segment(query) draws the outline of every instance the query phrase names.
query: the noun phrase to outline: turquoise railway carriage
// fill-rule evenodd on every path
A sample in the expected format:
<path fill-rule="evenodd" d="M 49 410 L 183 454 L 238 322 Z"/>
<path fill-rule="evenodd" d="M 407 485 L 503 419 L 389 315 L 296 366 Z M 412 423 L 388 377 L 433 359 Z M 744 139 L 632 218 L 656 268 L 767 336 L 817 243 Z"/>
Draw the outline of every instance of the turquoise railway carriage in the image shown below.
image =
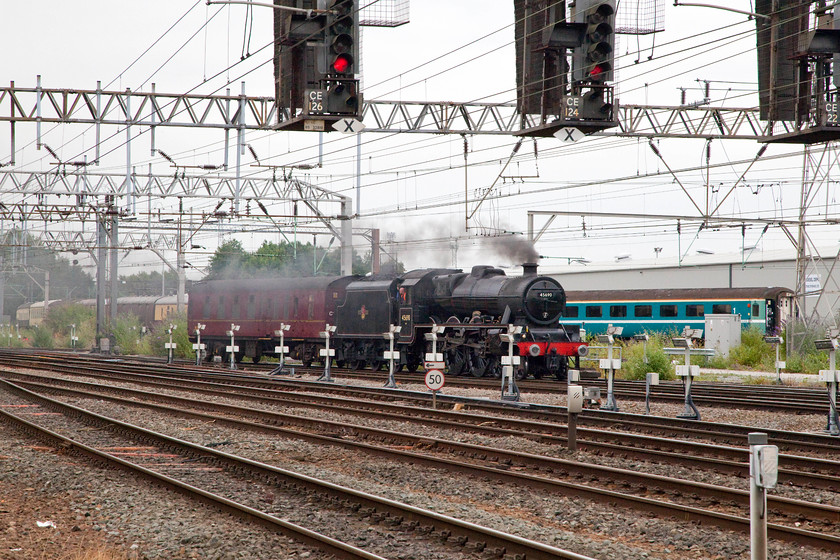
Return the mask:
<path fill-rule="evenodd" d="M 631 337 L 636 334 L 657 332 L 668 333 L 680 332 L 687 326 L 696 329 L 705 329 L 705 316 L 711 314 L 740 314 L 743 327 L 757 326 L 769 334 L 777 334 L 791 316 L 793 292 L 786 288 L 776 287 L 748 288 L 651 289 L 623 290 L 567 291 L 566 312 L 560 323 L 579 324 L 589 334 L 604 334 L 609 325 L 624 327 L 622 337 Z"/>

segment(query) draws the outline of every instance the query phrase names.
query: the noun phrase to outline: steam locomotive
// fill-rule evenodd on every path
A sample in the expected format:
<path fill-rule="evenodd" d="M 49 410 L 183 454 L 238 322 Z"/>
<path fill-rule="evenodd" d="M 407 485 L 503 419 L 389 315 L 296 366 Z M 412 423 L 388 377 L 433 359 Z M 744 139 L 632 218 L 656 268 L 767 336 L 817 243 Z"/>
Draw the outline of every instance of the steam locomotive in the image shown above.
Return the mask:
<path fill-rule="evenodd" d="M 337 327 L 330 340 L 338 367 L 379 369 L 386 363 L 383 356 L 389 342 L 383 336 L 392 324 L 401 327 L 394 343 L 399 352 L 398 366 L 414 373 L 432 347 L 426 336 L 435 324 L 447 326 L 438 337 L 437 351 L 443 354 L 448 372 L 453 375 L 498 376 L 501 372 L 501 357 L 508 354 L 508 343 L 501 341 L 509 324 L 522 327 L 522 332 L 514 335 L 514 354 L 522 357 L 515 371 L 516 377 L 552 375 L 565 380 L 570 358 L 585 355 L 588 347 L 580 338 L 579 326 L 558 324 L 565 309 L 566 298 L 563 288 L 555 279 L 537 274 L 537 264 L 525 264 L 523 276 L 509 278 L 503 270 L 489 266 L 476 266 L 468 273 L 458 269 L 420 269 L 396 276 L 367 276 L 219 280 L 196 283 L 191 287 L 188 310 L 188 328 L 194 340 L 197 325 L 206 325 L 200 336 L 206 345 L 208 359 L 215 355 L 227 360 L 231 326 L 237 324 L 235 360 L 249 357 L 256 363 L 264 356 L 274 356 L 282 323 L 291 325 L 284 338 L 292 357 L 307 365 L 324 360 L 319 354 L 325 343 L 320 334 L 328 323 Z"/>

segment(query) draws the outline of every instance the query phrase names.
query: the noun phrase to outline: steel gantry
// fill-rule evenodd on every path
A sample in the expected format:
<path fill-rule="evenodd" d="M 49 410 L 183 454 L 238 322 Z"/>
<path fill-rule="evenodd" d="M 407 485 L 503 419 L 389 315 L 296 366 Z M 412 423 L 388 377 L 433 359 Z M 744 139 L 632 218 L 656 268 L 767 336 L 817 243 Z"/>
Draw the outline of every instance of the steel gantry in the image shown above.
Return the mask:
<path fill-rule="evenodd" d="M 49 123 L 95 125 L 99 141 L 101 125 L 161 127 L 214 128 L 232 130 L 274 130 L 280 120 L 287 120 L 290 116 L 278 107 L 273 97 L 257 97 L 241 95 L 221 94 L 213 95 L 161 93 L 154 90 L 148 92 L 118 91 L 46 88 L 20 88 L 12 84 L 0 88 L 0 122 L 11 122 L 14 137 L 14 123 Z M 367 131 L 386 133 L 420 133 L 490 135 L 511 135 L 539 125 L 539 115 L 518 115 L 515 103 L 475 103 L 366 100 L 362 109 Z M 617 107 L 618 128 L 596 133 L 605 136 L 673 138 L 723 138 L 761 140 L 773 131 L 758 119 L 758 108 L 737 108 L 702 106 L 629 105 Z M 775 127 L 786 131 L 784 123 L 777 123 Z"/>

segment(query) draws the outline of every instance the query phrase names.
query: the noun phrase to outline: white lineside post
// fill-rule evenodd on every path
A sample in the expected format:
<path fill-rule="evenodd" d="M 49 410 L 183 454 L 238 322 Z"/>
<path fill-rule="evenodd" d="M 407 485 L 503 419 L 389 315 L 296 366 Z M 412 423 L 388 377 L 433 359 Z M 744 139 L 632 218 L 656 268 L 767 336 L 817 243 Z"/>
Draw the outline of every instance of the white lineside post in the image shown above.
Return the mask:
<path fill-rule="evenodd" d="M 646 375 L 646 382 L 645 405 L 645 414 L 648 415 L 650 414 L 650 401 L 651 387 L 659 385 L 660 378 L 658 372 L 647 372 Z"/>
<path fill-rule="evenodd" d="M 174 350 L 177 346 L 177 344 L 173 342 L 173 331 L 178 327 L 170 322 L 167 332 L 169 336 L 169 342 L 165 344 L 168 353 L 167 364 L 174 364 Z"/>
<path fill-rule="evenodd" d="M 500 335 L 501 340 L 508 343 L 508 354 L 502 357 L 502 375 L 501 400 L 507 400 L 517 402 L 520 400 L 520 392 L 515 381 L 515 366 L 521 365 L 521 356 L 514 356 L 514 344 L 516 343 L 517 337 L 522 331 L 522 326 L 516 326 L 508 323 L 507 332 Z"/>
<path fill-rule="evenodd" d="M 690 362 L 690 355 L 694 340 L 701 338 L 703 333 L 702 329 L 693 329 L 686 327 L 683 331 L 683 337 L 671 338 L 676 347 L 684 349 L 684 366 L 676 365 L 676 375 L 682 378 L 684 383 L 685 411 L 682 413 L 677 414 L 677 418 L 700 420 L 700 412 L 694 404 L 691 393 L 693 378 L 699 375 L 699 365 L 692 365 Z"/>
<path fill-rule="evenodd" d="M 840 420 L 838 420 L 837 397 L 837 393 L 838 377 L 836 369 L 836 351 L 839 345 L 837 337 L 834 337 L 822 340 L 817 340 L 813 343 L 818 350 L 829 350 L 829 370 L 819 370 L 819 379 L 826 383 L 828 391 L 829 401 L 830 406 L 828 416 L 827 428 L 830 435 L 835 436 L 840 435 Z"/>
<path fill-rule="evenodd" d="M 205 348 L 205 345 L 201 343 L 201 331 L 207 328 L 205 324 L 198 323 L 194 331 L 197 337 L 197 343 L 192 345 L 192 347 L 196 353 L 196 366 L 200 366 L 202 357 L 203 357 L 203 352 Z"/>
<path fill-rule="evenodd" d="M 781 370 L 786 367 L 786 363 L 780 360 L 780 351 L 779 347 L 783 340 L 780 336 L 765 336 L 764 341 L 769 344 L 773 345 L 775 350 L 775 359 L 776 381 L 777 384 L 782 384 L 781 375 Z"/>
<path fill-rule="evenodd" d="M 70 325 L 71 329 L 71 346 L 73 350 L 75 350 L 77 345 L 78 337 L 76 334 L 76 324 L 72 324 Z"/>
<path fill-rule="evenodd" d="M 446 327 L 445 325 L 439 325 L 432 323 L 431 332 L 424 334 L 424 338 L 432 342 L 432 353 L 425 353 L 425 362 L 443 362 L 443 354 L 437 352 L 437 343 L 439 336 L 445 331 Z"/>
<path fill-rule="evenodd" d="M 599 364 L 601 369 L 604 369 L 607 379 L 607 403 L 600 409 L 606 411 L 619 411 L 614 391 L 614 387 L 615 371 L 621 367 L 621 358 L 613 359 L 614 336 L 621 336 L 624 327 L 616 327 L 612 325 L 608 325 L 607 334 L 598 335 L 598 339 L 600 343 L 607 344 L 608 351 L 608 355 L 607 359 L 601 359 Z"/>
<path fill-rule="evenodd" d="M 750 522 L 751 560 L 767 560 L 767 505 L 766 490 L 775 488 L 778 476 L 778 447 L 774 445 L 768 445 L 768 438 L 766 433 L 753 432 L 748 434 L 748 442 L 750 450 L 750 466 L 749 470 L 750 484 Z"/>
<path fill-rule="evenodd" d="M 567 427 L 568 425 L 567 436 L 568 447 L 571 452 L 577 451 L 576 432 L 577 416 L 582 411 L 583 403 L 583 388 L 579 385 L 567 385 Z"/>
<path fill-rule="evenodd" d="M 400 353 L 394 350 L 394 340 L 398 337 L 401 330 L 401 326 L 395 325 L 389 325 L 389 332 L 383 333 L 383 337 L 389 341 L 389 350 L 384 352 L 384 358 L 389 361 L 389 376 L 388 380 L 384 386 L 386 388 L 395 388 L 397 387 L 394 376 L 395 372 L 395 360 L 399 359 Z"/>
<path fill-rule="evenodd" d="M 335 355 L 335 350 L 330 347 L 330 342 L 331 334 L 337 330 L 335 325 L 326 324 L 325 330 L 320 332 L 319 336 L 325 339 L 325 348 L 320 349 L 319 353 L 324 359 L 325 367 L 323 375 L 318 378 L 318 381 L 329 382 L 333 382 L 331 375 L 331 365 L 332 359 Z"/>
<path fill-rule="evenodd" d="M 274 334 L 280 338 L 280 345 L 275 347 L 275 353 L 280 355 L 279 364 L 271 373 L 276 374 L 281 374 L 285 366 L 285 356 L 289 351 L 289 347 L 285 345 L 285 333 L 290 330 L 290 325 L 282 322 L 279 329 L 274 331 Z"/>
<path fill-rule="evenodd" d="M 231 323 L 231 328 L 226 333 L 230 338 L 230 345 L 226 347 L 226 350 L 229 354 L 230 359 L 229 362 L 229 367 L 232 371 L 237 369 L 235 358 L 235 354 L 239 351 L 239 347 L 235 343 L 235 333 L 240 330 L 240 326 L 233 323 Z"/>

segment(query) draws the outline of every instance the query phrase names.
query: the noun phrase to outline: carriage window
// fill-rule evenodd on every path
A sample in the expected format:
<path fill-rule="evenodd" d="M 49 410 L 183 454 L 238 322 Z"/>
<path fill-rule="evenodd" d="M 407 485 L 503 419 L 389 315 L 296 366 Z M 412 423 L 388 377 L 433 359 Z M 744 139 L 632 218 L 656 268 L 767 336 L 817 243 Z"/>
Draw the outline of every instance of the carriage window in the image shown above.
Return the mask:
<path fill-rule="evenodd" d="M 217 315 L 216 319 L 224 319 L 225 317 L 224 309 L 225 303 L 224 299 L 225 300 L 224 296 L 219 296 L 218 299 Z"/>
<path fill-rule="evenodd" d="M 579 317 L 579 308 L 577 307 L 566 307 L 565 311 L 564 316 L 570 318 L 575 318 Z"/>
<path fill-rule="evenodd" d="M 210 317 L 211 313 L 211 297 L 206 295 L 203 307 L 203 316 L 206 317 Z"/>
<path fill-rule="evenodd" d="M 678 313 L 677 312 L 677 305 L 667 305 L 660 305 L 660 316 L 665 317 L 676 317 Z"/>
<path fill-rule="evenodd" d="M 238 319 L 240 316 L 240 307 L 239 296 L 235 295 L 233 300 L 231 318 L 234 319 Z"/>
<path fill-rule="evenodd" d="M 273 299 L 268 299 L 266 300 L 264 318 L 272 318 L 274 310 Z"/>
<path fill-rule="evenodd" d="M 282 318 L 284 319 L 288 319 L 289 317 L 289 305 L 288 307 L 289 301 L 288 296 L 283 299 L 283 303 Z"/>
<path fill-rule="evenodd" d="M 758 303 L 754 303 L 753 305 L 752 303 L 752 316 L 755 317 L 759 317 L 760 315 L 760 307 Z"/>
<path fill-rule="evenodd" d="M 254 319 L 256 315 L 256 304 L 254 295 L 249 295 L 249 298 L 247 308 L 247 319 Z"/>
<path fill-rule="evenodd" d="M 691 317 L 704 317 L 704 309 L 702 304 L 691 304 L 686 306 L 686 316 Z"/>
<path fill-rule="evenodd" d="M 299 301 L 298 297 L 294 297 L 292 315 L 293 318 L 297 318 L 298 314 L 299 306 Z"/>
<path fill-rule="evenodd" d="M 610 317 L 627 317 L 627 305 L 610 305 Z"/>
<path fill-rule="evenodd" d="M 314 298 L 311 294 L 308 299 L 308 319 L 312 319 L 314 315 Z"/>
<path fill-rule="evenodd" d="M 652 317 L 652 305 L 636 305 L 634 311 L 636 317 Z"/>
<path fill-rule="evenodd" d="M 585 313 L 586 317 L 602 317 L 602 308 L 599 306 L 586 306 Z"/>
<path fill-rule="evenodd" d="M 732 314 L 732 306 L 729 304 L 713 304 L 712 314 Z"/>

